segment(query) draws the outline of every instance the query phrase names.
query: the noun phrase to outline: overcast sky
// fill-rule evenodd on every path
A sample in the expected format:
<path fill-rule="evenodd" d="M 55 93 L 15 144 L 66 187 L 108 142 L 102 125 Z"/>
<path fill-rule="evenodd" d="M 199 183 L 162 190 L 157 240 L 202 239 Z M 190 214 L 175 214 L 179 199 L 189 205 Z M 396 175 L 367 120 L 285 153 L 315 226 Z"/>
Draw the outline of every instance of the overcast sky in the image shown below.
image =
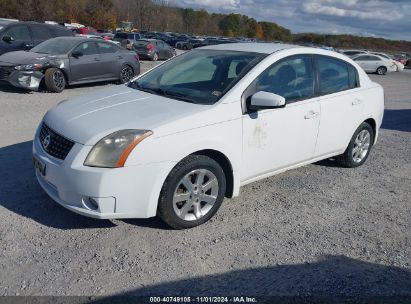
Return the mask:
<path fill-rule="evenodd" d="M 211 12 L 232 13 L 239 13 L 247 15 L 261 21 L 271 21 L 290 29 L 293 33 L 304 32 L 310 32 L 340 34 L 344 33 L 368 36 L 384 37 L 390 39 L 398 39 L 411 40 L 411 0 L 305 0 L 191 0 L 171 0 L 170 2 L 176 4 L 181 7 L 204 8 Z"/>

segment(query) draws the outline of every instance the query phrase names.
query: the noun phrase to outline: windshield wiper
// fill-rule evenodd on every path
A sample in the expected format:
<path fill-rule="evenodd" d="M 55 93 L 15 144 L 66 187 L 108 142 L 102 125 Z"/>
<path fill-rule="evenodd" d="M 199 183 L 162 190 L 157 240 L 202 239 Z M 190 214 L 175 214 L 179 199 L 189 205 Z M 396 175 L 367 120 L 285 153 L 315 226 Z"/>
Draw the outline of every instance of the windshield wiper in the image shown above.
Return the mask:
<path fill-rule="evenodd" d="M 132 82 L 134 83 L 130 83 L 130 86 L 136 87 L 139 90 L 149 93 L 160 95 L 165 95 L 164 91 L 160 88 L 155 88 L 145 87 L 141 85 L 137 82 Z"/>
<path fill-rule="evenodd" d="M 198 103 L 197 100 L 191 98 L 184 94 L 176 92 L 163 89 L 158 87 L 159 88 L 155 88 L 147 87 L 143 86 L 137 82 L 133 82 L 135 83 L 130 83 L 130 86 L 136 87 L 137 89 L 145 92 L 172 98 L 179 100 L 188 102 L 193 103 Z"/>
<path fill-rule="evenodd" d="M 192 103 L 198 103 L 197 100 L 191 98 L 184 94 L 173 91 L 165 90 L 163 90 L 166 96 L 174 98 L 180 100 Z"/>

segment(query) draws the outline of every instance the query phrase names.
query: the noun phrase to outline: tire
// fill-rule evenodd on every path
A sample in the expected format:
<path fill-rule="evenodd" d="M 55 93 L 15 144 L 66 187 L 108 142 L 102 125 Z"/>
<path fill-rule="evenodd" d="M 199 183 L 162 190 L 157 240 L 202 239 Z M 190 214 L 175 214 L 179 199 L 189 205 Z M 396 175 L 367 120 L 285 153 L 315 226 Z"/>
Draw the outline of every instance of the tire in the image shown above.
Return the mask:
<path fill-rule="evenodd" d="M 184 50 L 188 50 L 188 49 L 187 45 L 183 45 L 182 48 Z"/>
<path fill-rule="evenodd" d="M 54 68 L 50 68 L 46 70 L 44 78 L 45 83 L 46 87 L 50 92 L 59 93 L 63 91 L 66 86 L 66 80 L 64 74 L 60 69 Z"/>
<path fill-rule="evenodd" d="M 358 127 L 353 136 L 345 152 L 341 155 L 336 158 L 337 162 L 343 166 L 349 168 L 353 168 L 361 166 L 367 159 L 370 153 L 374 140 L 375 135 L 373 129 L 370 124 L 364 122 Z M 364 139 L 363 143 L 359 146 L 360 138 L 363 134 L 368 134 L 368 140 Z M 358 154 L 355 153 L 357 150 Z M 368 141 L 368 146 L 366 145 Z"/>
<path fill-rule="evenodd" d="M 194 227 L 202 224 L 206 222 L 215 214 L 222 204 L 226 190 L 226 178 L 223 170 L 217 162 L 207 156 L 197 155 L 192 155 L 185 158 L 172 169 L 163 186 L 160 195 L 157 214 L 166 224 L 175 229 L 185 229 Z M 206 198 L 209 202 L 203 201 Z M 186 188 L 187 183 L 190 187 Z M 191 187 L 192 191 L 187 190 Z"/>
<path fill-rule="evenodd" d="M 377 68 L 376 73 L 379 75 L 386 75 L 387 71 L 387 68 L 383 66 L 379 66 L 381 67 Z"/>
<path fill-rule="evenodd" d="M 123 65 L 120 71 L 119 80 L 120 83 L 123 84 L 124 84 L 130 81 L 134 76 L 134 71 L 132 67 L 128 65 Z"/>
<path fill-rule="evenodd" d="M 152 60 L 152 61 L 156 61 L 160 58 L 158 58 L 158 54 L 156 53 L 154 53 Z"/>

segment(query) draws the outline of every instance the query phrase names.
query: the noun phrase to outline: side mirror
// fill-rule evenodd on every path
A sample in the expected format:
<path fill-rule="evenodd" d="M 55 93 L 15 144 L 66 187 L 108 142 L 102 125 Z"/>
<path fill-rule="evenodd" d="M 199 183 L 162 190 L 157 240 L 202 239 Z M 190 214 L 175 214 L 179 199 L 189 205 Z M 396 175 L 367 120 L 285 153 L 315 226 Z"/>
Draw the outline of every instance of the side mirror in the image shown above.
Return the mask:
<path fill-rule="evenodd" d="M 285 98 L 279 95 L 273 93 L 262 91 L 260 91 L 252 95 L 251 99 L 250 110 L 270 109 L 284 107 L 286 103 L 286 102 Z"/>
<path fill-rule="evenodd" d="M 4 42 L 10 43 L 16 40 L 11 36 L 7 35 L 4 35 L 2 39 Z"/>
<path fill-rule="evenodd" d="M 74 58 L 78 58 L 84 55 L 83 54 L 81 51 L 76 51 L 72 53 L 72 55 Z"/>

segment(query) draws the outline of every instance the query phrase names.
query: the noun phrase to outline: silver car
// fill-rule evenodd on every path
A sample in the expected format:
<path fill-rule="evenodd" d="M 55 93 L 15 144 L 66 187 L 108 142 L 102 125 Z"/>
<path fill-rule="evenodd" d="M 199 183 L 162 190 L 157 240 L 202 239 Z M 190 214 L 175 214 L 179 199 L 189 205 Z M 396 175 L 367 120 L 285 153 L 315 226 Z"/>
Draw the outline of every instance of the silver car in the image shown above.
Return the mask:
<path fill-rule="evenodd" d="M 125 83 L 140 73 L 140 67 L 138 55 L 134 52 L 127 50 L 109 42 L 103 41 L 98 41 L 81 37 L 60 37 L 48 40 L 40 44 L 28 51 L 22 51 L 10 52 L 0 56 L 0 81 L 7 82 L 16 87 L 32 90 L 38 90 L 43 82 L 48 91 L 55 92 L 61 92 L 68 85 L 79 84 L 102 81 L 118 81 L 121 83 Z"/>

